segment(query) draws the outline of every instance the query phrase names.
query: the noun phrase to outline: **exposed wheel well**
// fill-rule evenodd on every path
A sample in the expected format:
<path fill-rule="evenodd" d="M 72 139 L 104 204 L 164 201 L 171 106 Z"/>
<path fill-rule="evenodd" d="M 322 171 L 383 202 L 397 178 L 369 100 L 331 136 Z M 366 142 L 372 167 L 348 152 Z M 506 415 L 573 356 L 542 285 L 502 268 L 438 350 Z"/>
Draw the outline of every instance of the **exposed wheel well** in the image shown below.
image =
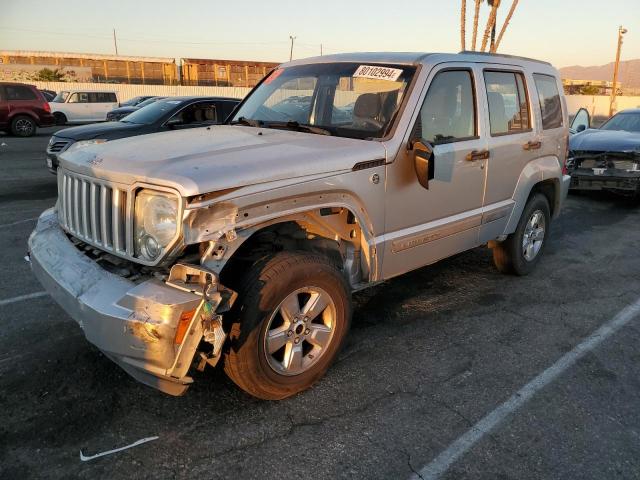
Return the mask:
<path fill-rule="evenodd" d="M 344 208 L 323 208 L 282 219 L 274 223 L 255 228 L 237 249 L 228 248 L 229 255 L 220 272 L 221 282 L 226 285 L 237 285 L 238 273 L 246 272 L 249 267 L 267 256 L 284 251 L 305 251 L 322 255 L 335 264 L 338 269 L 344 273 L 350 283 L 354 285 L 368 279 L 369 269 L 367 262 L 362 260 L 361 229 L 352 213 Z"/>
<path fill-rule="evenodd" d="M 538 183 L 533 187 L 530 193 L 529 198 L 530 198 L 536 193 L 542 193 L 547 199 L 549 203 L 551 217 L 554 217 L 557 210 L 557 203 L 559 200 L 559 185 L 557 181 L 553 179 L 549 179 Z"/>

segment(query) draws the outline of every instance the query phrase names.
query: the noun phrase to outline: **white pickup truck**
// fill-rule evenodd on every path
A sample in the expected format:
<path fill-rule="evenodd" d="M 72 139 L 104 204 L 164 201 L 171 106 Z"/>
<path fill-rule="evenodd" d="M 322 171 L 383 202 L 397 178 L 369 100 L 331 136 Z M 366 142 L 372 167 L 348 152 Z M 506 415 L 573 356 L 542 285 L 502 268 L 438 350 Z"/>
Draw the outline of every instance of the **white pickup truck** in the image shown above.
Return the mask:
<path fill-rule="evenodd" d="M 89 91 L 71 90 L 69 91 L 61 91 L 50 103 L 51 110 L 58 125 L 63 125 L 67 123 L 84 123 L 102 121 L 106 121 L 107 117 L 107 113 L 120 106 L 117 93 L 112 91 Z"/>

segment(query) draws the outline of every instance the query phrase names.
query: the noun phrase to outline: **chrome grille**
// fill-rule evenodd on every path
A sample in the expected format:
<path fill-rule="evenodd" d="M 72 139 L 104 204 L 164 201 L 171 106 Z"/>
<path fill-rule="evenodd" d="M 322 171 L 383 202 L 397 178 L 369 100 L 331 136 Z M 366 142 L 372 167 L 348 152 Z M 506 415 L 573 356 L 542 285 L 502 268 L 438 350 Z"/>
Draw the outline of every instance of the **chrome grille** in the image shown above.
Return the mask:
<path fill-rule="evenodd" d="M 131 208 L 128 190 L 112 184 L 59 169 L 58 179 L 59 201 L 59 220 L 63 228 L 77 238 L 108 251 L 131 257 L 133 253 L 131 237 Z"/>
<path fill-rule="evenodd" d="M 71 142 L 69 141 L 56 141 L 48 145 L 47 152 L 50 153 L 58 153 L 66 149 L 67 147 Z"/>

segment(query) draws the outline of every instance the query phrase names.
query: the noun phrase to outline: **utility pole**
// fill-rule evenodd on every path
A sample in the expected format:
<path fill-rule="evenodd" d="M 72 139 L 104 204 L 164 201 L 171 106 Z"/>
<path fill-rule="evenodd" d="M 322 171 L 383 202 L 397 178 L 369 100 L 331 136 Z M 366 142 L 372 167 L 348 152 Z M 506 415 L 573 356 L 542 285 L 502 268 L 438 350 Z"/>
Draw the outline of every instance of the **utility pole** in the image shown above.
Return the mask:
<path fill-rule="evenodd" d="M 323 44 L 320 44 L 320 56 L 323 56 Z"/>
<path fill-rule="evenodd" d="M 117 41 L 115 28 L 113 28 L 113 36 L 115 51 L 116 57 L 118 54 L 118 52 Z"/>
<path fill-rule="evenodd" d="M 297 38 L 296 36 L 292 36 L 290 35 L 291 44 L 290 53 L 290 61 L 292 60 L 293 52 L 293 48 L 295 39 Z"/>
<path fill-rule="evenodd" d="M 616 58 L 614 68 L 614 74 L 613 79 L 612 90 L 610 100 L 610 105 L 609 116 L 612 116 L 616 108 L 617 85 L 621 50 L 623 42 L 623 36 L 629 31 L 621 26 L 620 25 L 618 32 L 618 40 Z"/>

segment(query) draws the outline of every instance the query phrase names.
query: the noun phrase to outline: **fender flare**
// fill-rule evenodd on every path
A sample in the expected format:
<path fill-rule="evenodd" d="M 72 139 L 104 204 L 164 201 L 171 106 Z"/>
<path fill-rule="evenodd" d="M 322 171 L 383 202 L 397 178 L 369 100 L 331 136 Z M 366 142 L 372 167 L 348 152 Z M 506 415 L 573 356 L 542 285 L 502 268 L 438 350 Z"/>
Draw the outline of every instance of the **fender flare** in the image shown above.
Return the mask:
<path fill-rule="evenodd" d="M 37 116 L 32 112 L 28 110 L 23 109 L 15 111 L 12 109 L 7 119 L 8 126 L 9 124 L 10 126 L 12 122 L 15 117 L 20 116 L 27 116 L 29 117 L 36 122 L 36 125 L 39 125 L 39 120 Z"/>
<path fill-rule="evenodd" d="M 554 190 L 554 205 L 551 206 L 555 218 L 559 212 L 559 207 L 561 200 L 561 189 L 562 169 L 559 160 L 556 156 L 551 155 L 543 157 L 540 157 L 530 161 L 522 170 L 512 197 L 515 203 L 509 219 L 505 228 L 504 234 L 508 235 L 515 232 L 518 223 L 527 201 L 533 190 L 537 185 L 543 182 L 553 182 Z"/>

